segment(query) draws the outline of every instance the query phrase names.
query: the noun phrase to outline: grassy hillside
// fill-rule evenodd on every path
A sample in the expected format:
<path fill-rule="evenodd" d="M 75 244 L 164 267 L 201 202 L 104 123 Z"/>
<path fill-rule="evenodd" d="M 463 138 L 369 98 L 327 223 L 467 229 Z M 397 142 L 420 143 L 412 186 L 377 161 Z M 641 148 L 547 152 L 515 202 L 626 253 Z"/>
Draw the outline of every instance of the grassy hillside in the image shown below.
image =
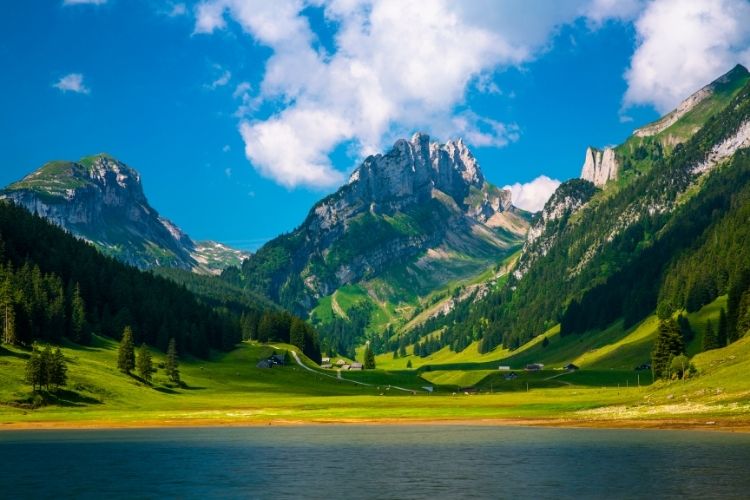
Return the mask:
<path fill-rule="evenodd" d="M 62 348 L 69 361 L 70 379 L 65 391 L 47 401 L 52 404 L 32 410 L 28 407 L 30 392 L 21 377 L 28 352 L 11 347 L 0 349 L 0 423 L 65 422 L 83 425 L 107 425 L 222 424 L 279 421 L 355 421 L 375 419 L 554 419 L 583 425 L 628 420 L 633 425 L 655 425 L 654 418 L 705 426 L 708 419 L 724 425 L 744 425 L 750 412 L 750 388 L 746 375 L 750 369 L 750 339 L 745 338 L 727 347 L 698 354 L 693 359 L 699 374 L 690 380 L 650 383 L 648 372 L 636 372 L 624 361 L 614 361 L 618 356 L 630 361 L 641 360 L 655 333 L 655 318 L 649 318 L 632 329 L 624 330 L 617 324 L 602 332 L 563 338 L 555 328 L 546 334 L 550 344 L 542 348 L 540 337 L 513 352 L 495 352 L 478 358 L 481 362 L 459 362 L 456 354 L 451 363 L 425 365 L 419 370 L 390 369 L 343 373 L 341 381 L 334 370 L 318 370 L 310 360 L 302 358 L 312 372 L 295 365 L 271 369 L 256 368 L 257 361 L 290 346 L 243 343 L 230 353 L 214 353 L 209 360 L 183 359 L 180 366 L 185 387 L 169 385 L 162 369 L 155 374 L 153 387 L 116 371 L 116 343 L 97 336 L 89 348 L 69 344 Z M 708 320 L 715 321 L 726 299 L 722 297 L 689 316 L 698 340 Z M 509 364 L 514 369 L 529 360 L 546 363 L 545 369 L 538 372 L 516 371 L 518 379 L 505 380 L 506 373 L 496 369 L 498 364 Z M 582 370 L 569 373 L 555 368 L 573 358 Z M 457 389 L 473 386 L 481 392 L 467 396 Z M 153 352 L 155 364 L 165 361 L 160 353 Z M 431 396 L 421 388 L 430 385 L 436 390 Z M 415 392 L 400 391 L 388 386 L 405 387 Z"/>

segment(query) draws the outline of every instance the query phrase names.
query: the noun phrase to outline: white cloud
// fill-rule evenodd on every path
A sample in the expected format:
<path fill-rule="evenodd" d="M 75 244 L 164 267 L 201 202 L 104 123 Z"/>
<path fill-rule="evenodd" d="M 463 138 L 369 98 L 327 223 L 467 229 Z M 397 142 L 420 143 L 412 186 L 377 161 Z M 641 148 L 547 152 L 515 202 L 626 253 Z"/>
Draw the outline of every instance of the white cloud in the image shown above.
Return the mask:
<path fill-rule="evenodd" d="M 52 86 L 64 92 L 71 92 L 85 94 L 90 94 L 90 89 L 83 84 L 83 75 L 79 73 L 71 73 L 60 78 L 60 79 Z"/>
<path fill-rule="evenodd" d="M 108 0 L 63 0 L 63 5 L 84 5 L 88 4 L 93 5 L 101 5 L 105 4 Z"/>
<path fill-rule="evenodd" d="M 641 105 L 652 105 L 659 111 L 663 113 L 671 110 L 683 99 L 733 67 L 737 63 L 750 64 L 750 4 L 745 0 L 656 0 L 647 6 L 635 23 L 638 44 L 625 76 L 628 86 L 624 99 L 624 106 Z"/>
<path fill-rule="evenodd" d="M 187 8 L 185 3 L 174 3 L 171 8 L 167 15 L 170 17 L 177 17 L 182 16 L 187 14 Z"/>
<path fill-rule="evenodd" d="M 256 94 L 250 97 L 249 88 L 236 88 L 235 97 L 242 100 L 236 115 L 242 117 L 240 127 L 247 157 L 259 172 L 288 187 L 304 186 L 325 187 L 341 182 L 344 174 L 333 167 L 328 155 L 343 143 L 351 143 L 359 157 L 378 151 L 397 138 L 421 129 L 443 140 L 461 135 L 472 146 L 501 147 L 519 138 L 516 126 L 482 116 L 465 107 L 465 96 L 472 85 L 492 94 L 500 90 L 487 79 L 497 68 L 524 64 L 545 48 L 556 27 L 579 17 L 589 0 L 561 2 L 509 0 L 499 3 L 491 0 L 451 3 L 446 0 L 422 1 L 385 0 L 377 2 L 366 0 L 282 0 L 271 2 L 256 0 L 205 0 L 195 7 L 195 33 L 207 34 L 227 28 L 229 20 L 238 23 L 244 32 L 273 51 Z M 320 7 L 336 31 L 332 53 L 322 48 L 302 11 L 310 5 Z M 267 102 L 280 111 L 262 120 L 245 118 Z"/>
<path fill-rule="evenodd" d="M 560 184 L 560 181 L 542 175 L 527 183 L 516 183 L 512 185 L 505 186 L 504 189 L 511 191 L 512 195 L 511 199 L 514 206 L 521 208 L 530 212 L 536 212 L 542 209 L 545 203 Z"/>
<path fill-rule="evenodd" d="M 743 0 L 570 0 L 558 3 L 547 0 L 467 0 L 462 2 L 403 0 L 202 0 L 195 8 L 195 34 L 209 34 L 235 23 L 254 41 L 272 49 L 260 84 L 251 90 L 249 84 L 238 84 L 234 93 L 247 158 L 260 173 L 288 187 L 304 186 L 329 187 L 341 181 L 344 175 L 332 165 L 328 155 L 344 143 L 358 158 L 379 151 L 395 139 L 422 130 L 441 140 L 463 136 L 472 147 L 501 147 L 519 138 L 519 128 L 495 116 L 484 116 L 466 106 L 469 89 L 496 95 L 500 90 L 490 77 L 508 66 L 522 66 L 546 51 L 561 26 L 583 19 L 594 30 L 609 21 L 634 23 L 637 37 L 635 52 L 625 76 L 628 85 L 620 118 L 626 120 L 629 105 L 652 105 L 661 112 L 671 109 L 682 99 L 739 62 L 750 63 L 750 2 Z M 328 29 L 334 29 L 333 45 L 320 43 L 303 11 L 309 7 L 323 9 Z M 259 115 L 258 110 L 278 110 L 269 116 Z"/>
<path fill-rule="evenodd" d="M 221 72 L 220 75 L 209 84 L 204 85 L 206 89 L 214 90 L 220 87 L 226 86 L 231 80 L 232 74 L 229 70 L 224 69 L 218 65 L 214 65 L 215 69 Z"/>

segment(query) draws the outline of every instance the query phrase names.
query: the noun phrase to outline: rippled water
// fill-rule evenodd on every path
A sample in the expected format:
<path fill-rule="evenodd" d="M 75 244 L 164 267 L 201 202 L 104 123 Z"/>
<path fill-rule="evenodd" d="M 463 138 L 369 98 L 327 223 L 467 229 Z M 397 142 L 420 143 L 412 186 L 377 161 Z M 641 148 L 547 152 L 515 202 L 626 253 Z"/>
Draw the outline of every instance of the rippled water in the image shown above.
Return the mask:
<path fill-rule="evenodd" d="M 0 432 L 0 497 L 43 498 L 75 497 L 100 498 L 382 498 L 386 499 L 435 498 L 744 498 L 750 497 L 750 434 L 664 431 L 543 429 L 537 428 L 433 426 L 335 426 L 12 432 Z"/>

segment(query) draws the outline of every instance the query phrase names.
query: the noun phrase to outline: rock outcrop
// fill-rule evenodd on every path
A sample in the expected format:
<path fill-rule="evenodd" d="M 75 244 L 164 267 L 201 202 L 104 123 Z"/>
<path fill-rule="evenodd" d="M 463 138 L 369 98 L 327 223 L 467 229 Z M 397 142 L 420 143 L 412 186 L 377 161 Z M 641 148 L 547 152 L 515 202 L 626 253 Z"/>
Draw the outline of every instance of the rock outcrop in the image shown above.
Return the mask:
<path fill-rule="evenodd" d="M 216 273 L 228 265 L 236 265 L 247 255 L 210 242 L 197 244 L 174 224 L 151 207 L 143 192 L 140 175 L 129 166 L 107 155 L 102 154 L 81 159 L 77 162 L 61 161 L 51 162 L 0 192 L 0 198 L 7 199 L 47 219 L 71 233 L 92 243 L 105 253 L 134 266 L 145 269 L 162 266 Z"/>
<path fill-rule="evenodd" d="M 388 153 L 368 157 L 352 174 L 347 184 L 315 205 L 302 225 L 292 233 L 272 240 L 243 265 L 244 282 L 255 283 L 258 291 L 300 312 L 310 309 L 320 297 L 330 294 L 339 287 L 375 277 L 394 266 L 415 266 L 411 271 L 418 282 L 432 279 L 441 283 L 455 278 L 460 266 L 463 273 L 497 260 L 512 247 L 520 243 L 528 228 L 528 214 L 512 206 L 510 191 L 499 189 L 486 181 L 476 160 L 462 140 L 437 144 L 424 134 L 416 134 L 409 140 L 398 140 Z M 290 263 L 283 266 L 272 265 L 283 253 Z"/>
<path fill-rule="evenodd" d="M 521 256 L 514 272 L 514 276 L 519 279 L 525 274 L 536 261 L 545 256 L 555 243 L 559 235 L 567 226 L 568 218 L 584 206 L 598 190 L 590 181 L 583 179 L 572 179 L 560 185 L 545 204 L 544 208 L 536 217 L 528 231 Z"/>
<path fill-rule="evenodd" d="M 587 147 L 585 159 L 581 174 L 581 178 L 589 181 L 599 187 L 604 186 L 609 181 L 617 179 L 619 174 L 619 164 L 614 149 L 609 147 L 601 150 L 591 147 Z"/>

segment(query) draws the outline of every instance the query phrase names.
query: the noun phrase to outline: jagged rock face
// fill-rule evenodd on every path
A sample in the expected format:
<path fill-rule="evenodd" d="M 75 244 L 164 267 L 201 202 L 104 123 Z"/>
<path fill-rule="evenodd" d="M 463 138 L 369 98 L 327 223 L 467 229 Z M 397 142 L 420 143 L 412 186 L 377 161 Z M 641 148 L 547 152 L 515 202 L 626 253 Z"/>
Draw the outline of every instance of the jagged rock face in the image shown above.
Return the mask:
<path fill-rule="evenodd" d="M 52 162 L 0 192 L 0 198 L 9 199 L 72 233 L 94 244 L 104 252 L 126 263 L 142 268 L 162 266 L 201 270 L 207 272 L 219 272 L 221 267 L 215 259 L 211 261 L 212 252 L 205 252 L 205 246 L 198 247 L 185 233 L 150 206 L 143 191 L 140 176 L 134 169 L 107 155 L 98 155 L 75 162 Z M 195 257 L 202 250 L 199 261 Z"/>
<path fill-rule="evenodd" d="M 581 178 L 587 180 L 600 187 L 604 185 L 611 180 L 617 179 L 619 174 L 619 165 L 613 148 L 607 147 L 603 151 L 589 146 L 586 151 L 585 161 L 581 173 Z"/>
<path fill-rule="evenodd" d="M 735 132 L 720 143 L 713 146 L 704 160 L 692 168 L 692 174 L 701 174 L 709 171 L 723 161 L 733 156 L 738 149 L 750 147 L 750 120 L 742 123 Z"/>
<path fill-rule="evenodd" d="M 442 193 L 448 196 L 458 209 L 473 220 L 495 227 L 502 225 L 503 221 L 489 222 L 499 214 L 512 211 L 510 191 L 498 189 L 486 183 L 476 160 L 461 139 L 441 145 L 430 142 L 428 134 L 415 134 L 411 141 L 399 140 L 387 154 L 368 157 L 359 168 L 354 171 L 346 185 L 333 195 L 324 199 L 314 208 L 304 224 L 312 235 L 324 246 L 346 231 L 348 221 L 360 214 L 368 212 L 374 215 L 390 215 L 408 207 L 423 203 Z M 426 242 L 420 241 L 415 245 L 421 247 Z M 521 227 L 518 231 L 525 233 L 526 227 Z"/>
<path fill-rule="evenodd" d="M 433 188 L 441 191 L 460 203 L 468 196 L 471 186 L 481 190 L 485 183 L 484 178 L 475 159 L 461 139 L 441 145 L 430 142 L 428 135 L 415 133 L 411 141 L 398 140 L 388 154 L 369 157 L 352 175 L 349 182 L 351 190 L 349 199 L 358 199 L 370 204 L 372 210 L 394 210 L 411 203 L 431 198 Z M 494 199 L 487 198 L 487 205 L 503 206 L 507 209 L 510 205 L 510 193 L 502 190 Z M 490 212 L 498 211 L 489 207 Z M 485 213 L 484 207 L 480 212 Z"/>
<path fill-rule="evenodd" d="M 448 266 L 440 261 L 442 255 L 466 256 L 475 262 L 499 259 L 508 249 L 522 240 L 528 228 L 527 214 L 512 206 L 510 194 L 487 183 L 476 160 L 462 140 L 440 144 L 432 142 L 426 134 L 415 134 L 410 141 L 398 140 L 388 153 L 368 157 L 352 174 L 347 184 L 315 205 L 302 225 L 292 233 L 273 240 L 243 265 L 245 281 L 262 293 L 301 313 L 311 308 L 318 298 L 329 294 L 341 286 L 372 278 L 392 266 L 411 263 L 423 273 L 425 269 L 444 271 Z M 285 266 L 272 266 L 271 262 L 282 260 L 281 254 L 290 262 Z"/>
<path fill-rule="evenodd" d="M 566 227 L 568 218 L 584 206 L 598 190 L 590 181 L 583 179 L 573 179 L 560 185 L 546 203 L 543 209 L 537 216 L 528 231 L 521 256 L 514 272 L 515 278 L 520 279 L 536 261 L 545 256 L 549 250 L 555 243 L 559 235 Z"/>

